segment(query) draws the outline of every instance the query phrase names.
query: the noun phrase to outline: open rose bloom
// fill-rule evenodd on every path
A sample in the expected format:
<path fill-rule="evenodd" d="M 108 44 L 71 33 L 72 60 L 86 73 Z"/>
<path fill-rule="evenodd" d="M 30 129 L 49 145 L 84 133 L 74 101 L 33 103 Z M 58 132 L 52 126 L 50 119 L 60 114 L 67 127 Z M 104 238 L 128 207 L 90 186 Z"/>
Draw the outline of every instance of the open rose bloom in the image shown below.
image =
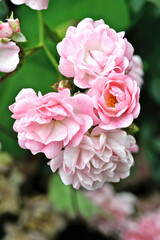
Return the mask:
<path fill-rule="evenodd" d="M 57 49 L 60 56 L 60 62 L 59 69 L 62 74 L 67 77 L 73 77 L 75 85 L 81 88 L 90 88 L 97 77 L 102 76 L 108 76 L 111 72 L 113 70 L 119 73 L 128 73 L 132 68 L 136 67 L 132 60 L 133 54 L 133 47 L 127 40 L 124 36 L 124 32 L 117 33 L 107 25 L 105 24 L 103 20 L 96 21 L 94 22 L 91 18 L 86 18 L 79 23 L 76 27 L 69 27 L 66 34 L 65 38 L 57 45 Z"/>
<path fill-rule="evenodd" d="M 49 0 L 11 0 L 11 2 L 17 5 L 24 4 L 25 4 L 31 8 L 37 10 L 47 9 Z"/>
<path fill-rule="evenodd" d="M 135 139 L 131 136 L 126 134 L 126 132 L 119 130 L 112 131 L 110 132 L 106 132 L 98 128 L 94 128 L 91 134 L 84 135 L 82 140 L 80 144 L 76 147 L 66 147 L 57 158 L 51 160 L 50 165 L 53 172 L 60 167 L 59 173 L 63 182 L 67 185 L 72 184 L 74 188 L 78 189 L 81 185 L 87 189 L 92 190 L 96 189 L 100 187 L 106 182 L 117 182 L 121 179 L 126 178 L 129 174 L 130 168 L 133 164 L 133 158 L 128 148 L 131 148 L 135 146 Z"/>
<path fill-rule="evenodd" d="M 142 63 L 139 57 L 133 55 L 133 47 L 124 36 L 124 32 L 117 33 L 102 21 L 104 20 L 94 21 L 88 17 L 79 23 L 76 27 L 69 27 L 65 37 L 57 46 L 58 52 L 60 56 L 59 70 L 65 76 L 73 79 L 74 84 L 80 88 L 87 89 L 84 93 L 78 92 L 71 96 L 70 91 L 71 84 L 70 79 L 65 79 L 58 83 L 57 88 L 57 92 L 52 92 L 43 96 L 39 91 L 38 95 L 31 89 L 24 89 L 17 95 L 15 103 L 10 106 L 10 109 L 13 113 L 12 117 L 16 120 L 14 125 L 14 129 L 18 134 L 18 141 L 20 146 L 25 149 L 29 149 L 34 154 L 41 152 L 50 160 L 48 163 L 53 172 L 58 171 L 63 182 L 67 185 L 71 185 L 77 189 L 83 187 L 89 190 L 94 190 L 102 187 L 105 182 L 117 182 L 129 176 L 131 167 L 134 162 L 133 157 L 131 153 L 138 150 L 134 137 L 128 134 L 121 128 L 126 128 L 130 126 L 134 119 L 138 117 L 140 111 L 139 96 L 143 72 L 142 67 Z M 48 3 L 48 1 L 25 1 L 11 0 L 18 4 L 25 3 L 33 7 L 30 3 L 35 4 Z"/>
<path fill-rule="evenodd" d="M 73 147 L 77 147 L 82 139 L 83 135 L 94 123 L 96 124 L 98 120 L 94 114 L 93 109 L 92 101 L 88 96 L 84 94 L 80 94 L 72 97 L 70 97 L 70 91 L 67 89 L 62 91 L 58 93 L 49 93 L 43 96 L 39 93 L 38 97 L 32 89 L 23 89 L 16 98 L 16 102 L 11 106 L 10 105 L 10 110 L 14 113 L 12 117 L 16 119 L 14 126 L 14 130 L 18 133 L 18 138 L 20 146 L 25 149 L 30 149 L 33 154 L 35 154 L 39 152 L 43 152 L 47 158 L 52 158 L 57 157 L 60 153 L 61 149 L 68 145 Z M 85 108 L 82 106 L 85 102 Z"/>
<path fill-rule="evenodd" d="M 93 99 L 94 105 L 97 110 L 100 120 L 100 127 L 107 130 L 115 129 L 124 127 L 128 127 L 133 121 L 133 119 L 137 118 L 140 112 L 139 95 L 140 90 L 135 81 L 134 81 L 126 75 L 122 74 L 118 74 L 113 72 L 107 77 L 109 78 L 104 77 L 100 77 L 96 79 L 91 89 L 89 90 L 88 95 Z"/>

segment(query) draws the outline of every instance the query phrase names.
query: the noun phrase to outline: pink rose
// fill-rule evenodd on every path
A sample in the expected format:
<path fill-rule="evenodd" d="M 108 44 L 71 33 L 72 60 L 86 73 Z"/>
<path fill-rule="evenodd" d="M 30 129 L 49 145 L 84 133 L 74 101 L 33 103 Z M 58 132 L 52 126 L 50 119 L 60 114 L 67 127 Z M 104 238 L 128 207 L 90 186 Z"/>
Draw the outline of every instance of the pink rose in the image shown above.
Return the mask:
<path fill-rule="evenodd" d="M 19 62 L 19 56 L 18 54 L 20 50 L 19 48 L 14 42 L 10 42 L 6 43 L 0 42 L 0 72 L 11 72 L 15 70 Z"/>
<path fill-rule="evenodd" d="M 3 22 L 1 23 L 0 24 L 0 38 L 10 38 L 12 36 L 13 32 L 13 30 L 10 25 L 9 22 Z"/>
<path fill-rule="evenodd" d="M 159 240 L 160 238 L 160 210 L 156 210 L 158 211 L 148 213 L 144 215 L 139 219 L 136 221 L 130 221 L 126 226 L 127 229 L 126 230 L 123 235 L 123 239 L 126 240 Z"/>
<path fill-rule="evenodd" d="M 113 70 L 124 73 L 129 66 L 133 53 L 133 48 L 131 44 L 124 38 L 124 32 L 117 33 L 107 25 L 105 24 L 103 20 L 95 21 L 89 18 L 83 20 L 75 27 L 72 26 L 68 28 L 65 38 L 57 45 L 57 49 L 60 56 L 60 60 L 59 69 L 62 74 L 67 77 L 74 77 L 74 82 L 78 87 L 83 88 L 90 88 L 93 83 L 93 80 L 100 76 L 106 76 Z"/>
<path fill-rule="evenodd" d="M 89 90 L 88 95 L 93 99 L 94 105 L 97 110 L 98 116 L 99 114 L 100 122 L 99 127 L 108 130 L 120 128 L 127 127 L 133 122 L 133 119 L 137 118 L 140 112 L 139 95 L 140 90 L 136 82 L 129 77 L 125 75 L 112 72 L 108 77 L 100 77 L 95 80 L 93 87 Z"/>
<path fill-rule="evenodd" d="M 16 120 L 14 125 L 14 129 L 18 134 L 18 138 L 19 144 L 22 148 L 26 149 L 30 149 L 33 154 L 35 154 L 39 152 L 43 152 L 47 158 L 55 158 L 60 153 L 61 149 L 67 145 L 74 147 L 78 146 L 84 134 L 93 124 L 97 124 L 97 119 L 93 112 L 93 105 L 91 99 L 87 95 L 83 94 L 79 94 L 70 98 L 70 92 L 67 88 L 58 93 L 49 93 L 43 96 L 39 93 L 37 97 L 36 93 L 31 89 L 22 89 L 16 98 L 16 102 L 10 106 L 10 109 L 13 113 L 12 117 Z"/>
<path fill-rule="evenodd" d="M 8 19 L 7 20 L 13 31 L 14 32 L 21 32 L 20 27 L 19 19 L 17 19 L 19 18 L 15 19 L 10 18 Z"/>
<path fill-rule="evenodd" d="M 20 28 L 19 21 L 18 19 L 14 19 L 10 18 L 11 19 L 7 19 L 7 22 L 1 22 L 0 25 L 0 38 L 9 38 L 9 40 L 12 36 L 14 32 L 20 32 Z"/>
<path fill-rule="evenodd" d="M 11 2 L 17 5 L 24 4 L 25 4 L 31 8 L 36 10 L 47 9 L 49 1 L 50 0 L 11 0 Z"/>
<path fill-rule="evenodd" d="M 137 84 L 140 88 L 143 83 L 143 78 L 142 78 L 144 74 L 143 69 L 142 58 L 141 60 L 140 56 L 136 55 L 134 55 L 132 59 L 132 62 L 133 66 L 131 70 L 128 74 L 128 76 L 132 77 L 137 83 Z"/>
<path fill-rule="evenodd" d="M 72 184 L 74 188 L 78 189 L 81 186 L 89 190 L 94 190 L 102 186 L 106 182 L 117 182 L 121 179 L 126 178 L 129 174 L 130 168 L 133 163 L 133 158 L 128 148 L 129 148 L 135 145 L 135 140 L 132 136 L 128 135 L 124 131 L 120 130 L 110 131 L 105 131 L 97 127 L 92 130 L 92 134 L 84 135 L 82 140 L 80 144 L 76 147 L 71 147 L 67 146 L 61 153 L 58 157 L 51 160 L 49 164 L 54 173 L 59 167 L 59 173 L 61 178 L 65 185 L 69 185 Z"/>

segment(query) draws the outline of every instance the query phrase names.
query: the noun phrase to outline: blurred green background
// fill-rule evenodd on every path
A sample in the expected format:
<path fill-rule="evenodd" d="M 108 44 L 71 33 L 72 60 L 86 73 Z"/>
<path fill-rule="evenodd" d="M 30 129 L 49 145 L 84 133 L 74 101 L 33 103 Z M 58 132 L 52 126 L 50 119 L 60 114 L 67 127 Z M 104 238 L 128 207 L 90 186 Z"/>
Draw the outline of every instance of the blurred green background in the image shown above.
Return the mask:
<path fill-rule="evenodd" d="M 102 19 L 111 27 L 118 31 L 125 31 L 127 39 L 134 46 L 135 54 L 140 55 L 143 61 L 144 69 L 144 83 L 142 87 L 140 100 L 141 106 L 141 113 L 139 117 L 135 122 L 141 130 L 135 135 L 139 148 L 139 153 L 135 155 L 135 165 L 132 170 L 131 177 L 127 180 L 123 181 L 120 185 L 115 185 L 119 190 L 123 189 L 131 191 L 135 193 L 144 195 L 150 193 L 155 189 L 160 190 L 160 175 L 160 0 L 66 0 L 50 0 L 48 9 L 43 12 L 44 19 L 51 29 L 56 32 L 62 39 L 68 26 L 76 24 L 85 17 L 90 17 L 96 20 Z M 38 176 L 43 175 L 43 179 L 51 173 L 46 165 L 47 161 L 41 154 L 36 157 L 32 156 L 28 151 L 22 149 L 18 146 L 16 134 L 12 131 L 14 121 L 11 117 L 11 113 L 7 107 L 15 101 L 15 97 L 22 88 L 33 88 L 36 92 L 40 90 L 43 94 L 53 90 L 51 87 L 57 80 L 57 74 L 50 62 L 42 50 L 26 58 L 22 67 L 16 74 L 9 77 L 0 85 L 0 141 L 2 144 L 2 150 L 11 154 L 17 162 L 21 162 L 22 159 L 31 163 L 33 161 L 44 159 L 38 163 Z M 21 46 L 25 48 L 35 46 L 38 42 L 38 23 L 37 12 L 24 5 L 16 6 L 12 5 L 9 1 L 2 0 L 0 4 L 0 19 L 3 20 L 10 15 L 11 11 L 14 10 L 14 16 L 19 18 L 22 32 L 29 41 Z M 45 42 L 58 61 L 58 55 L 56 51 L 56 43 L 54 43 L 46 36 Z M 54 195 L 54 201 L 59 202 L 59 208 L 68 209 L 67 202 L 65 208 Z M 65 194 L 67 200 L 69 189 L 65 187 Z M 42 182 L 40 190 L 45 192 Z M 61 183 L 55 182 L 58 187 Z M 88 211 L 81 207 L 83 212 Z M 25 191 L 32 192 L 30 189 Z M 57 193 L 59 189 L 57 186 Z"/>

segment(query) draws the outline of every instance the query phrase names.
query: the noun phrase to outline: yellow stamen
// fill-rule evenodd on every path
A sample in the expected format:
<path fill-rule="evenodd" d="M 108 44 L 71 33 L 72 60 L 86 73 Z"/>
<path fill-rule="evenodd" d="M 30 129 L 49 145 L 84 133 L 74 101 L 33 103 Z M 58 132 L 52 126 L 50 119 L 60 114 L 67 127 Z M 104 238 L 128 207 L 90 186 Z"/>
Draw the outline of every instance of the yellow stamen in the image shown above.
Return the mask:
<path fill-rule="evenodd" d="M 111 108 L 115 107 L 115 104 L 119 102 L 117 101 L 116 97 L 111 94 L 107 100 L 106 99 L 106 103 L 107 107 L 113 107 Z"/>

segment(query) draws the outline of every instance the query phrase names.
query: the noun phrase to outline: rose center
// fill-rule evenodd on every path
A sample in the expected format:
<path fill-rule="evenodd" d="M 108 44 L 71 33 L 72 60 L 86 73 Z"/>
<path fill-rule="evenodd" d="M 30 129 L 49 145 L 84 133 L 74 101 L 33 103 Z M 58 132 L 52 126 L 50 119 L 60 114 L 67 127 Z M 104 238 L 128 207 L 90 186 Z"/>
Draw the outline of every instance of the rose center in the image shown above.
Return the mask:
<path fill-rule="evenodd" d="M 106 103 L 107 107 L 115 107 L 115 104 L 118 103 L 118 102 L 115 96 L 111 94 L 107 100 L 106 99 Z"/>

